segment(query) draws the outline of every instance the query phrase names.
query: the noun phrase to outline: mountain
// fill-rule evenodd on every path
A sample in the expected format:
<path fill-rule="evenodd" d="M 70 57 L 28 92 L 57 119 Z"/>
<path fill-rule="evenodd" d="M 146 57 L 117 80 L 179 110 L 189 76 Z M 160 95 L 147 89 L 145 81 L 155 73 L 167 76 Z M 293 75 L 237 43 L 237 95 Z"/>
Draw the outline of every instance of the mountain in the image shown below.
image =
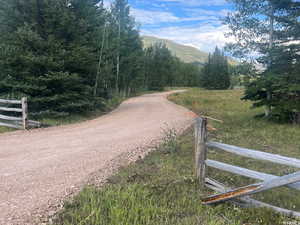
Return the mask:
<path fill-rule="evenodd" d="M 157 37 L 148 36 L 144 36 L 142 37 L 143 39 L 144 47 L 149 47 L 154 44 L 158 42 L 164 43 L 169 49 L 172 53 L 183 61 L 189 63 L 195 63 L 204 64 L 206 61 L 208 57 L 208 53 L 204 52 L 201 51 L 193 47 L 182 45 L 174 42 L 170 40 L 155 38 Z"/>
<path fill-rule="evenodd" d="M 206 52 L 201 51 L 196 48 L 176 43 L 170 40 L 164 39 L 160 39 L 155 37 L 149 36 L 143 36 L 142 39 L 143 39 L 144 47 L 146 48 L 158 42 L 165 43 L 167 47 L 172 53 L 183 61 L 187 63 L 194 63 L 202 65 L 206 62 L 209 54 Z M 233 65 L 237 63 L 237 62 L 231 59 L 229 59 L 229 63 Z"/>

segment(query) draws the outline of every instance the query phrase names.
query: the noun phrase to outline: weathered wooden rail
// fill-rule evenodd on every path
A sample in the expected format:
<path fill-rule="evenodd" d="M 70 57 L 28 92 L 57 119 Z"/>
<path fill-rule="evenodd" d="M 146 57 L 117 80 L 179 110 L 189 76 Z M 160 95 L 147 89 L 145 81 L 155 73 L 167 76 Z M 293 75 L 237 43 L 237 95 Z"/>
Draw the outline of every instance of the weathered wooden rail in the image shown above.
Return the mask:
<path fill-rule="evenodd" d="M 6 127 L 18 129 L 22 129 L 26 130 L 30 127 L 40 127 L 40 123 L 35 121 L 29 120 L 28 119 L 28 110 L 27 97 L 26 99 L 25 97 L 20 100 L 10 100 L 0 99 L 0 126 L 4 126 Z M 18 114 L 21 116 L 15 116 L 5 115 L 1 113 L 11 113 Z"/>
<path fill-rule="evenodd" d="M 202 200 L 203 204 L 212 204 L 221 202 L 238 200 L 255 207 L 267 207 L 284 214 L 296 217 L 300 217 L 300 212 L 285 209 L 278 207 L 250 198 L 249 195 L 279 187 L 286 186 L 296 190 L 300 190 L 300 171 L 280 177 L 270 174 L 259 172 L 217 161 L 208 159 L 207 154 L 209 148 L 212 148 L 225 151 L 234 154 L 258 160 L 268 161 L 274 163 L 293 167 L 300 168 L 300 160 L 283 156 L 235 146 L 214 142 L 208 141 L 207 130 L 207 118 L 197 118 L 195 124 L 195 171 L 196 175 L 199 180 L 201 188 L 207 187 L 219 193 L 218 194 L 210 196 Z M 234 189 L 227 187 L 223 184 L 206 176 L 207 167 L 213 168 L 261 181 L 261 182 L 239 188 Z"/>

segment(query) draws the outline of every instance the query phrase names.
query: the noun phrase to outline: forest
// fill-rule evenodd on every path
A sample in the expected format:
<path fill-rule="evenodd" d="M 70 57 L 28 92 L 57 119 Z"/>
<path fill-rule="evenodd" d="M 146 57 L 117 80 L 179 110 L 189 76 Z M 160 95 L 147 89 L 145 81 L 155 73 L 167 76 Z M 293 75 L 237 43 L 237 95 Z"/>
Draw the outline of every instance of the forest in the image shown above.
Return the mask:
<path fill-rule="evenodd" d="M 182 62 L 176 57 L 171 54 L 164 44 L 158 43 L 146 49 L 143 48 L 142 40 L 137 23 L 130 13 L 130 7 L 127 0 L 116 0 L 112 3 L 110 8 L 105 8 L 102 0 L 0 0 L 0 95 L 8 100 L 28 96 L 30 112 L 42 115 L 51 115 L 56 116 L 89 111 L 104 108 L 107 100 L 117 96 L 126 97 L 142 91 L 153 90 L 161 90 L 166 86 L 195 86 L 199 84 L 199 66 Z"/>
<path fill-rule="evenodd" d="M 0 0 L 0 96 L 9 99 L 28 97 L 30 112 L 39 115 L 64 115 L 92 111 L 96 109 L 104 109 L 107 101 L 116 97 L 128 97 L 144 91 L 159 91 L 166 87 L 201 87 L 218 90 L 245 86 L 244 100 L 252 101 L 254 107 L 265 107 L 264 117 L 296 123 L 300 123 L 300 80 L 299 76 L 300 28 L 299 22 L 300 10 L 300 2 L 289 0 L 260 0 L 254 1 L 230 0 L 235 9 L 234 13 L 230 13 L 223 21 L 231 31 L 226 35 L 235 37 L 235 42 L 227 44 L 225 51 L 216 47 L 215 51 L 209 55 L 207 62 L 203 67 L 192 63 L 185 63 L 171 53 L 164 43 L 157 43 L 149 47 L 144 48 L 138 24 L 132 16 L 128 0 L 115 0 L 108 9 L 101 0 Z M 241 60 L 237 65 L 228 64 L 227 54 Z M 254 65 L 254 60 L 260 68 Z"/>

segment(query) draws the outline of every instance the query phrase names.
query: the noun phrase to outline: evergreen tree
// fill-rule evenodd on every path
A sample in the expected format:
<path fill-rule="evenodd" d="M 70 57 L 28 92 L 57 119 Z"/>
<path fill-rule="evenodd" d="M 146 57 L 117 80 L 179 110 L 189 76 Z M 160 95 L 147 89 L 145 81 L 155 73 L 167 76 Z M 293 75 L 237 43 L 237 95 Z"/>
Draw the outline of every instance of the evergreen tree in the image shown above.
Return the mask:
<path fill-rule="evenodd" d="M 92 110 L 97 106 L 102 106 L 103 101 L 117 95 L 128 96 L 132 93 L 145 89 L 162 90 L 164 86 L 172 86 L 197 85 L 199 76 L 197 75 L 198 67 L 191 64 L 185 64 L 171 54 L 165 45 L 157 44 L 144 51 L 138 28 L 134 19 L 130 15 L 130 8 L 127 0 L 115 0 L 112 4 L 110 9 L 105 9 L 102 0 L 14 0 L 7 1 L 0 0 L 0 95 L 10 96 L 12 98 L 17 98 L 25 96 L 29 97 L 30 112 L 35 112 L 40 114 L 47 113 L 55 115 L 64 115 L 68 113 L 77 113 Z"/>
<path fill-rule="evenodd" d="M 1 0 L 0 19 L 1 23 L 0 28 L 1 33 L 0 37 L 1 47 L 5 50 L 5 54 L 0 55 L 1 72 L 5 78 L 0 82 L 0 91 L 12 93 L 19 96 L 28 96 L 29 98 L 31 111 L 45 111 L 53 113 L 60 113 L 85 111 L 92 108 L 95 100 L 92 96 L 92 91 L 91 86 L 93 83 L 95 71 L 95 45 L 97 41 L 93 38 L 98 34 L 98 29 L 100 21 L 98 15 L 100 11 L 96 5 L 100 2 L 99 1 L 89 0 L 74 0 L 70 1 L 58 0 L 36 0 L 22 1 L 17 0 L 7 1 Z"/>
<path fill-rule="evenodd" d="M 228 68 L 228 62 L 227 58 L 221 50 L 217 47 L 216 47 L 214 52 L 213 55 L 209 54 L 208 60 L 204 67 L 202 71 L 201 80 L 201 84 L 204 88 L 211 89 L 219 89 L 217 90 L 228 89 L 230 86 L 230 78 Z"/>
<path fill-rule="evenodd" d="M 138 77 L 142 70 L 141 68 L 142 62 L 141 57 L 142 59 L 143 53 L 142 42 L 134 20 L 130 15 L 130 8 L 127 0 L 115 0 L 111 8 L 112 17 L 111 24 L 113 28 L 112 33 L 117 37 L 113 44 L 115 49 L 114 55 L 115 53 L 115 88 L 117 92 L 123 92 L 125 96 L 129 94 L 131 89 L 134 88 L 131 86 L 137 86 L 136 80 L 139 80 Z"/>
<path fill-rule="evenodd" d="M 199 86 L 199 77 L 200 70 L 199 66 L 189 63 L 185 63 L 175 56 L 174 57 L 164 43 L 159 42 L 145 49 L 144 63 L 144 86 L 151 90 L 162 90 L 166 86 L 170 87 L 177 86 L 188 86 L 192 87 Z"/>
<path fill-rule="evenodd" d="M 244 86 L 248 84 L 250 82 L 257 70 L 255 67 L 254 61 L 250 63 L 246 61 L 243 62 L 238 63 L 240 64 L 234 65 L 229 65 L 229 72 L 231 79 L 231 88 L 233 88 L 236 86 Z"/>
<path fill-rule="evenodd" d="M 246 56 L 254 51 L 260 55 L 257 61 L 264 65 L 266 69 L 255 78 L 247 87 L 244 99 L 254 101 L 254 107 L 265 106 L 265 115 L 268 116 L 297 122 L 300 115 L 299 101 L 300 87 L 297 71 L 299 65 L 300 37 L 299 26 L 300 2 L 291 0 L 257 0 L 253 1 L 237 0 L 233 1 L 237 11 L 227 17 L 226 22 L 232 30 L 231 34 L 236 37 L 237 43 L 229 45 L 229 49 L 234 53 L 239 55 Z"/>
<path fill-rule="evenodd" d="M 199 65 L 191 63 L 185 63 L 183 62 L 179 59 L 175 57 L 174 62 L 174 70 L 173 74 L 174 78 L 173 84 L 178 87 L 182 86 L 187 87 L 196 87 L 200 85 L 200 69 Z"/>
<path fill-rule="evenodd" d="M 146 72 L 147 85 L 150 90 L 161 90 L 166 86 L 172 86 L 173 80 L 174 58 L 171 53 L 169 49 L 167 48 L 165 44 L 158 42 L 152 46 L 147 49 L 146 50 L 146 58 L 147 62 L 146 67 Z"/>

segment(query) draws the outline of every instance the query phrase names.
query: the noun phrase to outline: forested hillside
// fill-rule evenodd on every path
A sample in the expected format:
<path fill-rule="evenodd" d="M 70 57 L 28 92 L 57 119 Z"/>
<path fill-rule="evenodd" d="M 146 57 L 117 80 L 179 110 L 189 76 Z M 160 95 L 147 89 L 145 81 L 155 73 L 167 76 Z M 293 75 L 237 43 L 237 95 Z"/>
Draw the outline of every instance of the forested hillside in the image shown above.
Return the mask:
<path fill-rule="evenodd" d="M 203 65 L 207 62 L 209 57 L 209 53 L 200 50 L 191 46 L 190 46 L 179 44 L 170 40 L 157 38 L 156 37 L 148 36 L 143 36 L 142 38 L 144 46 L 147 47 L 157 43 L 161 43 L 165 45 L 170 50 L 173 55 L 177 57 L 184 62 L 189 63 L 194 63 L 194 64 L 202 66 Z M 238 62 L 234 59 L 230 57 L 228 57 L 228 61 L 230 65 L 234 66 L 238 65 Z"/>
<path fill-rule="evenodd" d="M 203 64 L 207 61 L 208 57 L 208 53 L 199 50 L 193 47 L 189 46 L 182 45 L 166 39 L 160 39 L 155 37 L 149 36 L 143 36 L 143 42 L 146 48 L 156 43 L 162 43 L 166 45 L 168 49 L 172 52 L 172 54 L 176 56 L 186 63 L 197 63 L 202 65 Z"/>
<path fill-rule="evenodd" d="M 166 86 L 198 86 L 199 70 L 197 66 L 185 63 L 172 55 L 164 44 L 156 44 L 144 49 L 137 25 L 134 18 L 130 16 L 130 9 L 127 0 L 115 0 L 109 9 L 105 8 L 102 0 L 13 0 L 9 1 L 0 0 L 0 96 L 7 98 L 18 98 L 27 96 L 29 100 L 30 112 L 41 114 L 65 115 L 69 113 L 90 111 L 96 108 L 104 107 L 105 101 L 115 96 L 125 97 L 137 92 L 147 90 L 160 90 Z"/>

